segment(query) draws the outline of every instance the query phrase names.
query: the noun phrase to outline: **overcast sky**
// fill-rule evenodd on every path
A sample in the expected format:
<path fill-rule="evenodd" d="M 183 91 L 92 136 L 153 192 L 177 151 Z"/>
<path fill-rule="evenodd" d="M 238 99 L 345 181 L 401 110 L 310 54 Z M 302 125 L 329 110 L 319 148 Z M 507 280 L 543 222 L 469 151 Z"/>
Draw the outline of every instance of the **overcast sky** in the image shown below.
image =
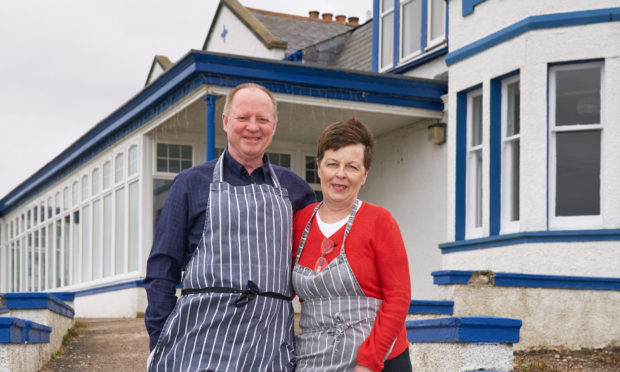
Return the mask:
<path fill-rule="evenodd" d="M 167 56 L 174 62 L 191 49 L 201 49 L 219 0 L 53 0 L 0 0 L 0 199 L 59 154 L 72 143 L 143 88 L 154 56 L 160 54 Z M 363 23 L 372 8 L 372 0 L 239 0 L 245 6 L 279 12 L 307 16 L 309 10 L 359 17 Z"/>

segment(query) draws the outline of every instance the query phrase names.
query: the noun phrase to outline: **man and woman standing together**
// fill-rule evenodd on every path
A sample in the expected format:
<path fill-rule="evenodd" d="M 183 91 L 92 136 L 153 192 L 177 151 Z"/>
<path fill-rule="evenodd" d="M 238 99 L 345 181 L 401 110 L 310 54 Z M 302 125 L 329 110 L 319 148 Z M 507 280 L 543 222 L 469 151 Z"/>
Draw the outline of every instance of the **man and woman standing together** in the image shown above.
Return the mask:
<path fill-rule="evenodd" d="M 147 366 L 148 371 L 411 371 L 404 322 L 411 296 L 406 252 L 398 226 L 388 211 L 381 207 L 358 200 L 358 193 L 368 174 L 372 158 L 373 137 L 367 127 L 354 118 L 327 126 L 319 138 L 317 160 L 324 201 L 317 204 L 313 191 L 304 180 L 288 169 L 270 164 L 265 152 L 277 127 L 277 104 L 273 95 L 264 87 L 254 84 L 243 84 L 233 89 L 227 96 L 222 119 L 228 142 L 227 148 L 219 158 L 181 172 L 174 181 L 158 224 L 144 282 L 148 300 L 145 322 L 149 332 L 151 353 Z M 292 298 L 296 294 L 302 302 L 300 325 L 302 332 L 295 338 Z M 178 302 L 175 293 L 178 281 L 182 281 L 182 291 Z"/>

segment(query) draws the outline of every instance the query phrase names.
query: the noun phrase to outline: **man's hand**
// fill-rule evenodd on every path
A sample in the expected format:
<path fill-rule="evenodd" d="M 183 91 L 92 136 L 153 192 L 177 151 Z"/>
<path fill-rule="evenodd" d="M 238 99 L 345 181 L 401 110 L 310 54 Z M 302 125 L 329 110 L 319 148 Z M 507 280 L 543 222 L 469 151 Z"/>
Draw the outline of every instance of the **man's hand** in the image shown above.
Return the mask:
<path fill-rule="evenodd" d="M 354 372 L 373 372 L 372 370 L 364 366 L 358 365 L 356 365 Z"/>

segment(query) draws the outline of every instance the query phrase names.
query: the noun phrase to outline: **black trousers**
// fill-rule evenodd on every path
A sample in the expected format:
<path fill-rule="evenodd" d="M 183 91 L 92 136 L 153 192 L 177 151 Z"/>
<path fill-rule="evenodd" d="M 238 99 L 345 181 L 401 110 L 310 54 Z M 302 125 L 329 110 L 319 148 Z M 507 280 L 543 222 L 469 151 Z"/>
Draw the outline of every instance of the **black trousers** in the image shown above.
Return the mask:
<path fill-rule="evenodd" d="M 386 360 L 384 363 L 384 367 L 381 372 L 412 372 L 412 367 L 409 355 L 409 351 L 407 347 L 403 353 L 394 358 Z"/>

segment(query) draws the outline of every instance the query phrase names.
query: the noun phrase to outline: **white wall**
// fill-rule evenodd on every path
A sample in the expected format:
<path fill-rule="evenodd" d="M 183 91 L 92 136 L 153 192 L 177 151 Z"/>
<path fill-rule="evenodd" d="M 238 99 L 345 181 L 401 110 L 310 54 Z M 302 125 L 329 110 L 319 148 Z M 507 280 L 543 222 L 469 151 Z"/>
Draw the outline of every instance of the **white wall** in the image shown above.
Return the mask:
<path fill-rule="evenodd" d="M 426 139 L 428 122 L 423 122 L 400 129 L 376 139 L 375 153 L 368 178 L 360 193 L 360 199 L 388 208 L 398 223 L 408 252 L 412 289 L 412 299 L 437 299 L 436 290 L 432 283 L 431 271 L 441 270 L 441 254 L 437 245 L 445 240 L 447 218 L 445 193 L 446 181 L 446 145 L 436 145 Z"/>
<path fill-rule="evenodd" d="M 285 57 L 284 49 L 268 49 L 255 34 L 230 11 L 226 6 L 222 6 L 220 13 L 218 18 L 214 20 L 215 24 L 213 28 L 213 33 L 206 47 L 207 51 L 242 55 L 250 57 L 255 57 L 275 59 L 280 60 Z M 225 39 L 220 36 L 225 27 L 227 32 Z"/>

